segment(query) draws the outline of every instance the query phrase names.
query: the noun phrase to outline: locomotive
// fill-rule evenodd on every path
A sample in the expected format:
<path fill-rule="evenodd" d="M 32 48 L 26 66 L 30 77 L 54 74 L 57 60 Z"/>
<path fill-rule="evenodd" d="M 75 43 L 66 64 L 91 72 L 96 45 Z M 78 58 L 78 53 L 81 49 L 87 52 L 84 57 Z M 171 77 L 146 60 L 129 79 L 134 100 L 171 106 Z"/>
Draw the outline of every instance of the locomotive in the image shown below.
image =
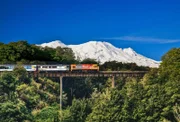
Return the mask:
<path fill-rule="evenodd" d="M 98 64 L 72 64 L 68 65 L 66 64 L 54 64 L 52 65 L 22 65 L 26 70 L 27 71 L 31 72 L 34 71 L 51 71 L 66 72 L 92 72 L 96 71 L 95 72 L 99 71 L 99 68 Z M 0 71 L 13 71 L 13 69 L 17 66 L 13 64 L 6 64 L 4 65 L 0 65 Z"/>

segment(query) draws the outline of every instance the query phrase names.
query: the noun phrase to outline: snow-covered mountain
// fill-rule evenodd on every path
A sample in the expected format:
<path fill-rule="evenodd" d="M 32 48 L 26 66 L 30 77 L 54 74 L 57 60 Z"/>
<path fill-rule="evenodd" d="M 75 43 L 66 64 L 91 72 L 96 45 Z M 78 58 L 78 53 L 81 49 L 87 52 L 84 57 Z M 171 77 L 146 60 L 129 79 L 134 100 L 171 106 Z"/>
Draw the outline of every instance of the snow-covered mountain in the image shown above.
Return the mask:
<path fill-rule="evenodd" d="M 66 45 L 60 41 L 58 40 L 53 41 L 48 43 L 38 44 L 38 46 L 47 47 L 45 46 L 55 48 L 59 46 L 62 47 L 66 47 Z"/>
<path fill-rule="evenodd" d="M 80 60 L 82 60 L 86 58 L 92 58 L 103 63 L 107 61 L 114 61 L 114 60 L 119 62 L 130 63 L 132 62 L 135 63 L 140 66 L 159 67 L 160 62 L 146 57 L 141 55 L 137 53 L 131 48 L 127 48 L 121 49 L 123 48 L 118 48 L 107 42 L 95 41 L 90 41 L 82 44 L 76 45 L 66 45 L 60 41 L 59 40 L 55 40 L 57 41 L 54 41 L 47 43 L 40 44 L 39 46 L 43 46 L 43 47 L 47 46 L 49 47 L 56 48 L 57 46 L 66 47 L 72 48 L 72 49 L 75 54 L 76 58 L 80 58 Z"/>

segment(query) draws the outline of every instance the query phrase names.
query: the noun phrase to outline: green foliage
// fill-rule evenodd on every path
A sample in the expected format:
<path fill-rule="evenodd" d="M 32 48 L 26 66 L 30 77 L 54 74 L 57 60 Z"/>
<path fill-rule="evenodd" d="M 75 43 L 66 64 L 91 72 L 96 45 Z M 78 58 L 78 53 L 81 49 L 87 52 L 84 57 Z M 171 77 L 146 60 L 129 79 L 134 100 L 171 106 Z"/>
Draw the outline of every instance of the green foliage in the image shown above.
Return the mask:
<path fill-rule="evenodd" d="M 102 122 L 106 121 L 107 122 L 116 121 L 120 121 L 120 113 L 121 109 L 119 109 L 123 106 L 121 106 L 123 103 L 123 98 L 121 94 L 119 94 L 119 91 L 114 89 L 115 90 L 110 90 L 106 89 L 106 91 L 101 94 L 100 95 L 98 98 L 94 99 L 93 103 L 92 112 L 93 113 L 90 113 L 86 120 L 88 122 Z"/>
<path fill-rule="evenodd" d="M 14 70 L 14 72 L 5 72 L 1 74 L 0 81 L 0 103 L 1 101 L 0 107 L 2 114 L 5 117 L 1 117 L 0 120 L 7 122 L 11 122 L 17 121 L 19 122 L 27 120 L 33 121 L 33 116 L 35 117 L 37 115 L 35 111 L 40 111 L 44 108 L 45 108 L 56 105 L 59 103 L 59 84 L 48 79 L 44 78 L 39 78 L 38 82 L 34 80 L 27 77 L 29 82 L 28 83 L 20 80 L 22 80 L 22 75 L 26 75 L 26 70 L 24 74 L 24 69 L 21 67 L 19 67 Z M 63 103 L 66 103 L 66 94 L 63 94 Z M 40 115 L 39 114 L 40 118 L 43 116 L 40 116 L 52 109 L 48 109 L 46 112 L 42 111 Z M 36 122 L 36 117 L 34 119 Z M 38 118 L 37 118 L 38 121 L 40 119 Z M 51 121 L 52 119 L 48 120 Z"/>
<path fill-rule="evenodd" d="M 41 95 L 37 94 L 36 87 L 32 86 L 29 86 L 25 84 L 23 84 L 19 86 L 18 85 L 17 89 L 16 89 L 20 99 L 24 101 L 25 102 L 27 107 L 30 109 L 32 109 L 36 107 L 40 100 L 40 96 Z"/>
<path fill-rule="evenodd" d="M 9 101 L 7 101 L 3 103 L 0 103 L 0 121 L 3 122 L 24 122 L 26 120 L 30 120 L 31 117 L 29 115 L 28 110 L 23 102 L 19 101 L 20 102 L 16 103 Z"/>
<path fill-rule="evenodd" d="M 59 115 L 58 108 L 56 107 L 47 107 L 43 108 L 40 112 L 35 115 L 35 121 L 38 122 L 59 122 Z"/>
<path fill-rule="evenodd" d="M 180 48 L 173 48 L 162 57 L 162 62 L 160 66 L 160 73 L 162 80 L 167 81 L 170 79 L 176 80 L 180 80 Z"/>
<path fill-rule="evenodd" d="M 55 49 L 48 47 L 40 47 L 35 45 L 31 45 L 26 42 L 28 41 L 19 41 L 17 42 L 12 42 L 8 44 L 0 44 L 0 63 L 4 64 L 4 63 L 8 64 L 9 63 L 15 63 L 20 61 L 24 63 L 36 62 L 36 63 L 40 61 L 42 62 L 42 61 L 47 63 L 50 62 L 59 63 L 63 63 L 68 64 L 76 62 L 75 59 L 74 53 L 73 53 L 72 49 L 68 48 L 64 48 L 58 47 Z"/>
<path fill-rule="evenodd" d="M 18 82 L 17 81 L 15 78 L 15 77 L 12 73 L 8 72 L 5 72 L 1 74 L 0 79 L 0 96 L 1 94 L 0 98 L 1 98 L 0 100 L 1 102 L 8 99 L 11 100 L 15 99 L 16 91 L 16 86 Z"/>
<path fill-rule="evenodd" d="M 138 82 L 138 79 L 126 79 L 126 83 L 124 85 L 113 90 L 106 90 L 105 92 L 101 93 L 95 92 L 97 93 L 92 95 L 95 96 L 95 100 L 92 96 L 93 104 L 92 109 L 92 113 L 89 114 L 86 120 L 86 121 L 90 122 L 95 121 L 110 121 L 108 122 L 115 121 L 122 121 L 129 122 L 134 121 L 138 122 L 151 121 L 176 121 L 175 117 L 173 114 L 173 107 L 175 103 L 179 103 L 179 94 L 180 96 L 179 89 L 179 83 L 172 84 L 172 82 L 168 82 L 165 84 L 160 84 L 160 82 L 156 82 L 155 78 L 156 79 L 158 79 L 157 72 L 157 70 L 153 70 L 148 74 L 147 74 L 143 80 Z M 150 75 L 155 75 L 154 80 L 152 76 Z M 157 80 L 158 81 L 161 79 Z"/>
<path fill-rule="evenodd" d="M 109 70 L 115 71 L 130 70 L 135 71 L 133 70 L 146 71 L 150 69 L 148 67 L 138 66 L 134 63 L 125 63 L 114 61 L 110 61 L 108 62 L 103 63 L 105 64 L 100 65 L 100 70 L 104 71 Z"/>
<path fill-rule="evenodd" d="M 32 50 L 30 45 L 25 41 L 20 41 L 16 42 L 12 42 L 6 45 L 4 44 L 5 45 L 0 45 L 0 60 L 2 63 L 6 63 L 20 61 L 22 59 L 27 59 L 31 58 Z"/>
<path fill-rule="evenodd" d="M 88 99 L 84 99 L 80 100 L 74 99 L 72 103 L 72 106 L 70 106 L 69 111 L 70 111 L 71 121 L 76 122 L 84 122 L 84 121 L 89 113 L 91 113 L 91 104 L 89 100 Z"/>
<path fill-rule="evenodd" d="M 63 90 L 67 93 L 68 100 L 67 98 L 68 102 L 67 104 L 69 105 L 73 104 L 72 103 L 73 98 L 79 99 L 86 98 L 90 98 L 91 95 L 94 90 L 94 88 L 97 88 L 99 90 L 103 90 L 106 86 L 106 80 L 108 79 L 103 77 L 99 78 L 94 78 L 88 77 L 86 78 L 63 78 L 63 88 L 64 86 Z"/>
<path fill-rule="evenodd" d="M 30 81 L 29 77 L 28 79 L 28 74 L 25 68 L 20 64 L 16 65 L 16 66 L 13 70 L 14 75 L 17 77 L 19 85 L 21 83 L 29 83 Z"/>
<path fill-rule="evenodd" d="M 180 105 L 178 105 L 176 104 L 173 108 L 173 112 L 175 117 L 178 122 L 180 121 Z"/>
<path fill-rule="evenodd" d="M 53 58 L 57 61 L 64 64 L 69 64 L 75 62 L 75 57 L 73 52 L 72 49 L 68 48 L 65 48 L 57 47 L 55 51 L 55 56 Z"/>

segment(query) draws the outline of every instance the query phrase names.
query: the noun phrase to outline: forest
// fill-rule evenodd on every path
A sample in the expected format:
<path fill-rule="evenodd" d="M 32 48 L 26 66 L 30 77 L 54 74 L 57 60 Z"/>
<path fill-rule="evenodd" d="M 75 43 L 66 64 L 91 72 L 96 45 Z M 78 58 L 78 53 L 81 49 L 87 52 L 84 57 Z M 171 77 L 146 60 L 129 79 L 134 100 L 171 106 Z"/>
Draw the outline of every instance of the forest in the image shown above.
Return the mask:
<path fill-rule="evenodd" d="M 17 67 L 11 72 L 3 72 L 0 76 L 0 121 L 3 122 L 180 122 L 180 48 L 174 48 L 170 50 L 162 57 L 162 61 L 159 68 L 151 68 L 139 66 L 133 63 L 124 63 L 113 61 L 106 62 L 102 64 L 93 59 L 86 59 L 82 61 L 76 59 L 72 50 L 68 48 L 64 48 L 58 47 L 55 49 L 47 47 L 43 48 L 35 45 L 28 44 L 27 41 L 20 41 L 7 44 L 0 43 L 0 64 L 17 64 Z M 143 78 L 115 77 L 116 87 L 111 89 L 111 82 L 109 78 L 102 77 L 98 78 L 89 77 L 85 78 L 63 78 L 63 108 L 60 112 L 59 101 L 59 79 L 42 77 L 37 78 L 29 77 L 28 73 L 22 66 L 22 64 L 55 64 L 59 63 L 63 64 L 80 63 L 97 63 L 100 65 L 100 69 L 104 71 L 108 70 L 136 70 L 149 71 Z"/>

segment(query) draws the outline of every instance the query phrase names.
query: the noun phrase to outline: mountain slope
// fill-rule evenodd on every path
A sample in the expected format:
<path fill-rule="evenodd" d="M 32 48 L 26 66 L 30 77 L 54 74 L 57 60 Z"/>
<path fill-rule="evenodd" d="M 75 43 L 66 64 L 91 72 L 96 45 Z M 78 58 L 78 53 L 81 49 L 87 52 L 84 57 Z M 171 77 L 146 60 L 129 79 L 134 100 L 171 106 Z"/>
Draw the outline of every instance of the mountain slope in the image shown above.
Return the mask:
<path fill-rule="evenodd" d="M 130 63 L 135 63 L 140 66 L 158 67 L 159 66 L 159 62 L 143 56 L 137 53 L 131 48 L 127 48 L 121 49 L 123 48 L 118 48 L 107 42 L 95 41 L 90 41 L 82 44 L 76 45 L 66 45 L 60 41 L 54 41 L 52 42 L 39 45 L 44 47 L 45 45 L 54 48 L 58 47 L 56 46 L 67 47 L 72 48 L 73 52 L 74 52 L 76 57 L 80 58 L 80 60 L 82 60 L 86 58 L 91 58 L 95 59 L 100 62 L 103 63 L 107 61 L 112 61 L 114 60 L 119 62 Z"/>

